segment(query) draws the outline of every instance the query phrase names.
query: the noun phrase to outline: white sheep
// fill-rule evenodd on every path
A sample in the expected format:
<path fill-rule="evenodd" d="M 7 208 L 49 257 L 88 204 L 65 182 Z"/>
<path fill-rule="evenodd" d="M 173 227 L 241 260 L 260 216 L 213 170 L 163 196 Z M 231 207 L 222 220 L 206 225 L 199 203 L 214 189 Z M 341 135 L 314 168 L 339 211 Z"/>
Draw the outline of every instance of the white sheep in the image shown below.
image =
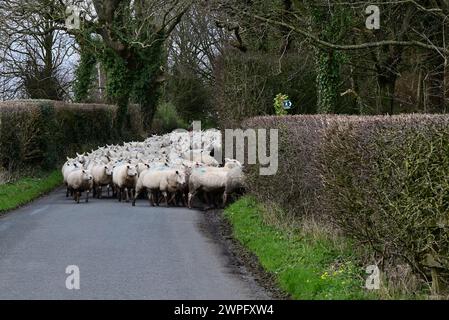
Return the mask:
<path fill-rule="evenodd" d="M 103 186 L 108 186 L 107 191 L 109 197 L 109 188 L 112 184 L 112 176 L 113 166 L 110 164 L 104 164 L 100 162 L 93 166 L 93 167 L 91 172 L 94 180 L 94 197 L 96 194 L 97 198 L 101 198 L 102 196 L 102 192 Z"/>
<path fill-rule="evenodd" d="M 79 169 L 71 172 L 67 178 L 67 183 L 68 187 L 74 194 L 74 198 L 77 203 L 79 203 L 81 194 L 82 192 L 86 192 L 86 202 L 88 202 L 89 194 L 92 189 L 93 185 L 93 178 L 89 171 L 83 169 Z"/>
<path fill-rule="evenodd" d="M 213 167 L 218 167 L 219 164 L 218 161 L 207 152 L 200 149 L 199 150 L 195 150 L 189 151 L 183 154 L 183 159 L 194 162 L 204 163 L 205 165 Z"/>
<path fill-rule="evenodd" d="M 113 183 L 117 193 L 119 201 L 121 202 L 123 198 L 123 191 L 126 195 L 126 202 L 129 202 L 129 192 L 134 191 L 136 186 L 138 175 L 137 168 L 135 165 L 127 164 L 121 164 L 113 169 Z"/>
<path fill-rule="evenodd" d="M 153 206 L 158 203 L 159 192 L 161 192 L 167 206 L 175 199 L 176 193 L 184 188 L 185 184 L 185 172 L 180 169 L 172 169 L 165 167 L 162 167 L 148 170 L 137 180 L 136 191 L 132 205 L 135 206 L 136 199 L 143 190 L 147 191 L 150 204 Z M 172 198 L 167 198 L 171 193 Z"/>
<path fill-rule="evenodd" d="M 230 159 L 225 159 L 226 163 L 223 168 L 207 167 L 194 168 L 190 176 L 189 181 L 188 208 L 192 208 L 192 201 L 195 196 L 199 191 L 203 191 L 207 202 L 210 204 L 208 193 L 217 192 L 223 193 L 223 199 L 224 205 L 227 199 L 227 193 L 224 197 L 229 172 L 234 169 L 237 169 L 243 167 L 239 161 Z"/>
<path fill-rule="evenodd" d="M 71 159 L 67 157 L 67 160 L 62 167 L 61 172 L 62 172 L 63 180 L 63 184 L 67 186 L 66 193 L 66 197 L 70 196 L 69 195 L 69 189 L 67 183 L 67 178 L 70 173 L 76 170 L 82 169 L 83 168 L 82 164 L 81 164 L 74 159 Z"/>
<path fill-rule="evenodd" d="M 237 191 L 245 190 L 244 189 L 244 176 L 243 171 L 241 166 L 235 166 L 229 170 L 226 180 L 225 189 L 223 195 L 223 206 L 225 206 L 227 202 L 228 196 Z"/>
<path fill-rule="evenodd" d="M 202 139 L 193 139 L 193 132 L 177 131 L 161 136 L 154 135 L 141 142 L 132 141 L 126 142 L 121 145 L 107 145 L 87 153 L 76 153 L 76 158 L 67 160 L 62 169 L 65 184 L 67 184 L 67 177 L 73 171 L 81 169 L 90 170 L 94 178 L 94 190 L 101 197 L 102 187 L 107 185 L 112 187 L 120 202 L 125 198 L 123 192 L 126 192 L 126 201 L 129 201 L 129 192 L 135 191 L 136 187 L 140 192 L 150 186 L 153 193 L 163 193 L 166 202 L 170 202 L 176 194 L 181 195 L 184 204 L 188 195 L 192 199 L 199 190 L 213 190 L 223 192 L 223 198 L 225 203 L 228 195 L 242 185 L 243 175 L 241 171 L 234 170 L 232 174 L 228 172 L 232 169 L 232 161 L 228 161 L 224 168 L 218 168 L 219 164 L 211 152 L 221 149 L 221 134 L 219 130 L 208 130 L 200 132 Z M 199 167 L 206 171 L 210 181 L 201 181 L 201 171 Z M 193 183 L 190 183 L 191 170 L 194 170 Z M 191 184 L 195 186 L 189 194 L 188 189 Z M 165 173 L 154 173 L 155 170 L 166 171 Z M 152 173 L 149 177 L 145 177 L 148 173 Z M 112 179 L 110 173 L 112 166 Z M 154 189 L 152 184 L 157 185 Z M 179 198 L 175 197 L 178 203 Z M 110 172 L 106 172 L 108 167 Z"/>

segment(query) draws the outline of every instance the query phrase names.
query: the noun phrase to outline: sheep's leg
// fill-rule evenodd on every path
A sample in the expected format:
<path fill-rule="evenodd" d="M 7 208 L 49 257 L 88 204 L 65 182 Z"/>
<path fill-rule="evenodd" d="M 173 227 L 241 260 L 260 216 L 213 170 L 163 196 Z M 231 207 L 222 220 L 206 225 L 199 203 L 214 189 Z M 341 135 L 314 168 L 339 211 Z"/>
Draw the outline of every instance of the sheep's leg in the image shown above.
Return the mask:
<path fill-rule="evenodd" d="M 107 188 L 107 195 L 109 199 L 110 193 L 110 186 L 108 183 Z"/>
<path fill-rule="evenodd" d="M 194 191 L 193 192 L 189 192 L 188 197 L 188 206 L 190 210 L 192 207 L 192 200 L 196 194 L 198 192 Z"/>
<path fill-rule="evenodd" d="M 206 207 L 203 209 L 207 210 L 211 208 L 211 205 L 210 198 L 207 192 L 204 192 L 204 196 L 206 203 Z"/>
<path fill-rule="evenodd" d="M 126 198 L 126 202 L 129 203 L 129 192 L 128 188 L 123 189 L 125 190 Z"/>
<path fill-rule="evenodd" d="M 172 195 L 170 199 L 169 198 L 169 203 L 173 203 L 173 205 L 177 207 L 178 205 L 177 196 L 177 192 L 175 191 Z"/>
<path fill-rule="evenodd" d="M 226 191 L 223 193 L 223 208 L 224 208 L 227 202 L 228 195 Z"/>
<path fill-rule="evenodd" d="M 176 200 L 177 192 L 174 192 L 170 198 L 168 202 L 171 203 L 173 203 L 174 206 L 178 206 L 178 204 Z"/>
<path fill-rule="evenodd" d="M 139 195 L 141 191 L 141 189 L 137 188 L 136 187 L 134 194 L 132 205 L 133 206 L 135 206 L 136 200 Z"/>
<path fill-rule="evenodd" d="M 167 191 L 162 191 L 162 195 L 165 202 L 166 207 L 170 206 L 169 205 L 168 196 Z"/>
<path fill-rule="evenodd" d="M 159 191 L 153 191 L 153 200 L 157 207 L 158 205 L 159 207 L 160 200 L 160 196 Z"/>
<path fill-rule="evenodd" d="M 152 193 L 151 192 L 147 192 L 147 196 L 150 206 L 152 206 Z"/>
<path fill-rule="evenodd" d="M 118 195 L 118 199 L 120 203 L 122 200 L 122 196 L 123 188 L 119 187 L 121 188 L 117 188 Z"/>
<path fill-rule="evenodd" d="M 96 197 L 98 193 L 97 188 L 100 186 L 97 186 L 94 182 L 93 187 L 93 197 Z"/>
<path fill-rule="evenodd" d="M 86 198 L 85 202 L 88 203 L 89 195 L 90 191 L 88 189 L 86 192 Z"/>
<path fill-rule="evenodd" d="M 149 194 L 150 199 L 149 199 L 150 201 L 150 205 L 154 207 L 155 205 L 155 196 L 154 191 L 150 191 Z"/>
<path fill-rule="evenodd" d="M 81 193 L 80 191 L 76 191 L 76 201 L 79 205 Z"/>
<path fill-rule="evenodd" d="M 187 202 L 188 197 L 188 193 L 182 192 L 181 196 L 182 198 L 182 205 L 183 207 L 187 207 L 188 203 Z"/>
<path fill-rule="evenodd" d="M 103 186 L 101 185 L 100 184 L 98 191 L 98 199 L 101 199 L 102 197 L 102 190 Z"/>
<path fill-rule="evenodd" d="M 69 188 L 67 185 L 66 192 L 66 197 L 70 196 L 69 195 Z"/>

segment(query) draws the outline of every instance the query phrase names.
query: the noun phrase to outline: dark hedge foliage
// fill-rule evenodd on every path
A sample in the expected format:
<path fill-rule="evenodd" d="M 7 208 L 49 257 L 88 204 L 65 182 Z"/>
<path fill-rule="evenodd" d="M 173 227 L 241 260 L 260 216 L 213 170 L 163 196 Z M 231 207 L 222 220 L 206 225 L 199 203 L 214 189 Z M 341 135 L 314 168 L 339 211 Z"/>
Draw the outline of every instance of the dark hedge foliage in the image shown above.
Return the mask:
<path fill-rule="evenodd" d="M 449 280 L 449 117 L 444 115 L 415 115 L 366 117 L 352 116 L 314 116 L 260 117 L 247 120 L 243 126 L 254 128 L 278 128 L 280 136 L 279 171 L 275 176 L 259 177 L 256 165 L 249 168 L 247 188 L 266 204 L 283 208 L 286 212 L 298 220 L 310 215 L 316 221 L 332 224 L 373 253 L 372 258 L 385 269 L 402 264 L 407 264 L 423 279 L 429 281 L 433 280 L 434 288 L 446 288 Z"/>
<path fill-rule="evenodd" d="M 116 115 L 117 107 L 108 105 L 84 104 L 71 104 L 48 100 L 21 100 L 15 101 L 0 102 L 0 165 L 8 170 L 15 170 L 23 166 L 40 167 L 46 169 L 53 168 L 67 154 L 83 151 L 101 144 L 109 143 L 138 138 L 142 136 L 142 128 L 140 112 L 137 106 L 130 106 L 127 117 L 128 123 L 126 133 L 120 136 L 116 126 Z"/>

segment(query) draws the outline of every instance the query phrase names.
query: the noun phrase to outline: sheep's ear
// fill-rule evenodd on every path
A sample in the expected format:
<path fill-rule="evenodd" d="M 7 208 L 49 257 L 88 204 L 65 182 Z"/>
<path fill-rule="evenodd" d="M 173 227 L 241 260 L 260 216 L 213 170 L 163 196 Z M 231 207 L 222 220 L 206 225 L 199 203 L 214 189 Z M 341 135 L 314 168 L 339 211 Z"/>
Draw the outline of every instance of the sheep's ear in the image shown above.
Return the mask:
<path fill-rule="evenodd" d="M 67 161 L 70 161 L 70 159 L 67 155 L 66 159 L 67 157 Z"/>

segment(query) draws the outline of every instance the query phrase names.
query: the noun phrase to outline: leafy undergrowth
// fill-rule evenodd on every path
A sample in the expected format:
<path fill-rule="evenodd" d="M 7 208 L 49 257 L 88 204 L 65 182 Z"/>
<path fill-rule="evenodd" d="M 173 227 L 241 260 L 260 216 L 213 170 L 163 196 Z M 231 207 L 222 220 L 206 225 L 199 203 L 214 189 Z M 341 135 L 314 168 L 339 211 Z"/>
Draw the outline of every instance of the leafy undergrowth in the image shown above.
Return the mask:
<path fill-rule="evenodd" d="M 41 174 L 36 177 L 28 177 L 22 178 L 12 183 L 0 185 L 0 213 L 17 208 L 18 207 L 27 203 L 52 190 L 61 184 L 62 178 L 61 172 L 58 169 L 49 173 Z"/>
<path fill-rule="evenodd" d="M 279 286 L 285 291 L 290 294 L 293 299 L 369 299 L 376 298 L 375 294 L 363 288 L 366 276 L 363 269 L 357 266 L 356 259 L 353 255 L 350 244 L 337 247 L 331 240 L 321 236 L 314 236 L 302 234 L 298 231 L 294 232 L 289 232 L 274 226 L 267 225 L 263 220 L 261 212 L 262 208 L 252 197 L 244 197 L 225 210 L 225 215 L 232 225 L 234 230 L 234 237 L 257 256 L 263 268 L 276 276 Z"/>

